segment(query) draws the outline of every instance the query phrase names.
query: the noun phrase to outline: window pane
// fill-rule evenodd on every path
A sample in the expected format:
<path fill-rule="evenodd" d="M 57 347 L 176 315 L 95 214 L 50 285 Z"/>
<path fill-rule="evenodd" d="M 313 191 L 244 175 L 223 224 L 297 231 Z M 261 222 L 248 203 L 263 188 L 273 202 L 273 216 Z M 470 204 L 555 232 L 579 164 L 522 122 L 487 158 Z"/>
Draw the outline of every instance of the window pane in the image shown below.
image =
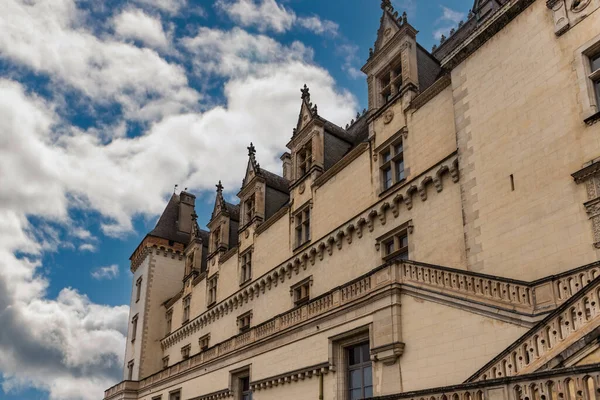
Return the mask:
<path fill-rule="evenodd" d="M 370 387 L 365 387 L 365 396 L 366 398 L 374 396 L 373 395 L 373 393 L 372 386 L 368 386 Z"/>
<path fill-rule="evenodd" d="M 595 88 L 596 94 L 597 104 L 600 108 L 600 80 L 595 82 Z"/>
<path fill-rule="evenodd" d="M 365 367 L 363 370 L 363 376 L 364 378 L 363 383 L 365 387 L 370 386 L 372 386 L 372 369 L 369 365 L 369 367 Z"/>
<path fill-rule="evenodd" d="M 399 181 L 403 180 L 405 178 L 404 167 L 404 162 L 405 161 L 401 160 L 396 163 L 396 180 Z"/>
<path fill-rule="evenodd" d="M 407 247 L 408 245 L 408 237 L 405 235 L 404 235 L 400 237 L 401 248 L 402 247 Z"/>
<path fill-rule="evenodd" d="M 359 369 L 350 371 L 350 377 L 349 388 L 352 389 L 361 388 L 362 386 L 361 375 L 361 371 L 362 370 Z"/>
<path fill-rule="evenodd" d="M 385 254 L 388 255 L 394 252 L 394 242 L 393 240 L 386 243 L 385 244 Z"/>
<path fill-rule="evenodd" d="M 363 363 L 371 361 L 370 360 L 369 349 L 369 345 L 370 344 L 366 343 L 361 346 L 362 353 L 362 357 L 361 362 Z"/>
<path fill-rule="evenodd" d="M 592 72 L 596 71 L 596 70 L 600 69 L 600 53 L 591 58 L 591 68 Z"/>
<path fill-rule="evenodd" d="M 396 156 L 402 153 L 403 151 L 403 143 L 400 143 L 394 146 L 394 155 Z"/>
<path fill-rule="evenodd" d="M 355 390 L 350 390 L 350 400 L 359 400 L 363 398 L 362 393 L 362 389 L 353 389 Z"/>
<path fill-rule="evenodd" d="M 355 365 L 360 363 L 360 348 L 359 346 L 355 346 L 353 347 L 352 347 L 348 350 L 349 354 L 349 365 Z"/>
<path fill-rule="evenodd" d="M 387 162 L 391 160 L 391 153 L 389 151 L 384 153 L 383 152 L 382 157 L 383 163 Z"/>
<path fill-rule="evenodd" d="M 392 182 L 392 173 L 391 168 L 386 168 L 388 169 L 383 170 L 383 183 L 384 189 L 388 189 L 391 186 Z"/>

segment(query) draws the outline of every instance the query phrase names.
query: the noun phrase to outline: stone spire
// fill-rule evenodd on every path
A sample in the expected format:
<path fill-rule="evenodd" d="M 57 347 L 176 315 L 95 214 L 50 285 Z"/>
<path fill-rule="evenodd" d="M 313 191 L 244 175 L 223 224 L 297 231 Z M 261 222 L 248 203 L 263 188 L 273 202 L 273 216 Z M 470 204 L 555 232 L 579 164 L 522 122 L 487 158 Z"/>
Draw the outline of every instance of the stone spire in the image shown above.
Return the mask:
<path fill-rule="evenodd" d="M 304 86 L 301 90 L 301 94 L 302 93 L 301 99 L 307 101 L 305 102 L 310 103 L 310 94 L 309 89 L 305 83 Z"/>
<path fill-rule="evenodd" d="M 260 170 L 260 166 L 258 162 L 256 160 L 256 150 L 252 142 L 251 142 L 249 147 L 247 147 L 248 151 L 248 155 L 253 168 L 254 169 L 256 174 L 258 174 Z"/>

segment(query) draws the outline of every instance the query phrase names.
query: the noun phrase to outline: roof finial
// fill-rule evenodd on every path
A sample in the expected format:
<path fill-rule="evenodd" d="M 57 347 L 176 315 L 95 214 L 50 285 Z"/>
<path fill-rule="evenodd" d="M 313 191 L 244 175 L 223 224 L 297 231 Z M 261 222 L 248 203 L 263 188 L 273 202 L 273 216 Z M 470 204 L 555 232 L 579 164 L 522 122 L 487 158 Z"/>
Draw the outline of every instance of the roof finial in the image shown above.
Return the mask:
<path fill-rule="evenodd" d="M 217 185 L 216 184 L 217 192 L 218 193 L 222 193 L 222 192 L 224 188 L 221 182 L 221 181 L 220 179 Z"/>
<path fill-rule="evenodd" d="M 178 184 L 175 184 L 174 186 L 173 193 L 175 194 L 178 187 Z"/>
<path fill-rule="evenodd" d="M 260 165 L 256 162 L 255 153 L 256 155 L 256 150 L 252 142 L 251 142 L 249 147 L 246 149 L 248 149 L 248 153 L 250 160 L 251 163 L 256 173 L 259 173 L 260 167 Z"/>
<path fill-rule="evenodd" d="M 251 157 L 255 156 L 256 152 L 256 150 L 252 142 L 251 142 L 249 147 L 247 147 L 248 151 L 248 155 Z"/>
<path fill-rule="evenodd" d="M 387 10 L 393 7 L 390 0 L 382 0 L 381 7 L 383 10 Z"/>
<path fill-rule="evenodd" d="M 304 100 L 306 99 L 307 102 L 310 102 L 310 96 L 309 89 L 305 83 L 303 89 L 301 89 L 301 93 L 302 93 L 301 99 Z"/>
<path fill-rule="evenodd" d="M 403 24 L 407 24 L 408 23 L 407 14 L 405 10 L 402 15 L 402 22 Z"/>

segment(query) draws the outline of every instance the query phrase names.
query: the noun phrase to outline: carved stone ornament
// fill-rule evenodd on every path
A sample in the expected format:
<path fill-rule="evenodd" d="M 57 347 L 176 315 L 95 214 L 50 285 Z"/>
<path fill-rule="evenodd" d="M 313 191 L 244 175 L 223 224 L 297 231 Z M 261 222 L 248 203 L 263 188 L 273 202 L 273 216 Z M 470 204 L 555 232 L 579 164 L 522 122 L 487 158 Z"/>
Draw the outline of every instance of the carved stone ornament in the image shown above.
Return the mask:
<path fill-rule="evenodd" d="M 392 29 L 391 31 L 391 28 L 387 28 L 384 32 L 384 36 L 387 37 L 389 37 L 391 33 Z"/>
<path fill-rule="evenodd" d="M 592 225 L 592 230 L 594 238 L 594 247 L 600 249 L 600 163 L 592 163 L 572 175 L 577 184 L 585 184 L 588 200 L 584 205 L 587 213 Z"/>
<path fill-rule="evenodd" d="M 555 28 L 555 33 L 558 37 L 568 30 L 570 26 L 565 3 L 565 0 L 548 0 L 546 4 L 548 8 L 552 9 Z"/>
<path fill-rule="evenodd" d="M 384 124 L 387 124 L 391 123 L 394 117 L 394 113 L 392 109 L 389 109 L 384 113 L 383 118 Z"/>
<path fill-rule="evenodd" d="M 583 11 L 589 4 L 590 4 L 591 0 L 573 0 L 570 10 L 576 13 Z"/>
<path fill-rule="evenodd" d="M 302 182 L 299 186 L 299 193 L 302 194 L 305 192 L 305 187 L 306 189 L 305 182 Z"/>

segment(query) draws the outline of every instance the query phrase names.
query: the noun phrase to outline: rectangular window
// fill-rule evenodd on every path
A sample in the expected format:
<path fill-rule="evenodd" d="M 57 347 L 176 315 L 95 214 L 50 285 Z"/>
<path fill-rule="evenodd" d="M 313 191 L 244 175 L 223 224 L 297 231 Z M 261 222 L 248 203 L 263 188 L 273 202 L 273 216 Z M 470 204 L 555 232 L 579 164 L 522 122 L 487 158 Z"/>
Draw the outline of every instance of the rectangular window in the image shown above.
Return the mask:
<path fill-rule="evenodd" d="M 132 319 L 132 334 L 131 340 L 132 344 L 135 340 L 137 335 L 138 315 L 138 314 L 136 314 Z"/>
<path fill-rule="evenodd" d="M 190 318 L 191 295 L 189 295 L 183 299 L 183 322 L 184 324 L 188 322 Z"/>
<path fill-rule="evenodd" d="M 215 276 L 211 278 L 207 281 L 208 289 L 208 300 L 207 302 L 208 306 L 215 304 L 217 300 L 217 278 L 218 278 L 215 274 Z"/>
<path fill-rule="evenodd" d="M 255 197 L 253 194 L 244 204 L 245 215 L 245 219 L 244 223 L 250 223 L 255 213 Z"/>
<path fill-rule="evenodd" d="M 298 179 L 305 175 L 305 174 L 309 172 L 312 165 L 312 143 L 310 140 L 307 144 L 298 151 L 297 159 L 298 171 Z"/>
<path fill-rule="evenodd" d="M 250 329 L 251 324 L 252 312 L 248 312 L 238 317 L 238 325 L 240 333 L 246 332 L 246 331 Z"/>
<path fill-rule="evenodd" d="M 590 77 L 592 80 L 594 87 L 596 99 L 597 110 L 600 110 L 600 53 L 590 57 L 591 69 L 591 73 Z"/>
<path fill-rule="evenodd" d="M 183 347 L 182 347 L 181 351 L 182 359 L 185 360 L 189 358 L 190 356 L 191 349 L 191 345 L 189 344 Z"/>
<path fill-rule="evenodd" d="M 348 391 L 350 400 L 355 400 L 372 397 L 373 393 L 372 374 L 372 366 L 369 353 L 369 343 L 367 342 L 356 345 L 347 348 L 347 357 L 348 363 L 347 367 L 348 373 Z"/>
<path fill-rule="evenodd" d="M 213 233 L 212 235 L 213 239 L 213 247 L 214 245 L 213 251 L 217 251 L 219 249 L 220 245 L 220 228 L 217 228 Z"/>
<path fill-rule="evenodd" d="M 192 251 L 188 256 L 186 260 L 185 276 L 188 276 L 192 271 L 194 267 L 194 252 Z"/>
<path fill-rule="evenodd" d="M 132 380 L 133 378 L 134 360 L 130 360 L 132 361 L 129 361 L 127 366 L 128 372 L 128 380 Z"/>
<path fill-rule="evenodd" d="M 208 349 L 209 346 L 210 334 L 204 336 L 199 339 L 199 345 L 201 350 L 203 351 L 207 349 Z"/>
<path fill-rule="evenodd" d="M 243 284 L 251 280 L 252 274 L 252 252 L 248 251 L 239 258 L 241 258 L 240 273 L 240 284 Z"/>
<path fill-rule="evenodd" d="M 169 394 L 169 400 L 181 400 L 181 391 L 176 391 L 178 392 L 173 392 Z"/>
<path fill-rule="evenodd" d="M 252 392 L 250 388 L 250 380 L 249 376 L 244 377 L 240 378 L 239 383 L 241 395 L 241 400 L 251 400 L 252 398 Z"/>
<path fill-rule="evenodd" d="M 172 309 L 170 310 L 168 310 L 166 314 L 166 335 L 170 334 L 172 330 L 172 315 L 173 313 Z"/>
<path fill-rule="evenodd" d="M 309 206 L 296 213 L 295 220 L 296 244 L 296 248 L 303 244 L 310 240 L 310 206 Z"/>
<path fill-rule="evenodd" d="M 409 239 L 408 235 L 413 232 L 414 227 L 411 219 L 396 227 L 380 237 L 376 238 L 376 248 L 381 251 L 381 256 L 384 261 L 397 260 L 395 259 L 406 260 L 409 258 Z"/>
<path fill-rule="evenodd" d="M 163 367 L 163 369 L 168 368 L 169 364 L 169 356 L 167 356 L 162 359 Z"/>
<path fill-rule="evenodd" d="M 136 302 L 140 301 L 141 293 L 142 277 L 141 277 L 137 279 L 136 284 Z"/>
<path fill-rule="evenodd" d="M 304 304 L 310 301 L 310 287 L 312 283 L 312 277 L 309 277 L 292 286 L 291 290 L 294 302 L 294 306 L 299 306 Z"/>
<path fill-rule="evenodd" d="M 404 180 L 405 176 L 403 144 L 401 140 L 395 142 L 391 145 L 385 147 L 380 153 L 380 164 L 382 187 L 382 191 L 385 191 L 395 184 Z"/>

